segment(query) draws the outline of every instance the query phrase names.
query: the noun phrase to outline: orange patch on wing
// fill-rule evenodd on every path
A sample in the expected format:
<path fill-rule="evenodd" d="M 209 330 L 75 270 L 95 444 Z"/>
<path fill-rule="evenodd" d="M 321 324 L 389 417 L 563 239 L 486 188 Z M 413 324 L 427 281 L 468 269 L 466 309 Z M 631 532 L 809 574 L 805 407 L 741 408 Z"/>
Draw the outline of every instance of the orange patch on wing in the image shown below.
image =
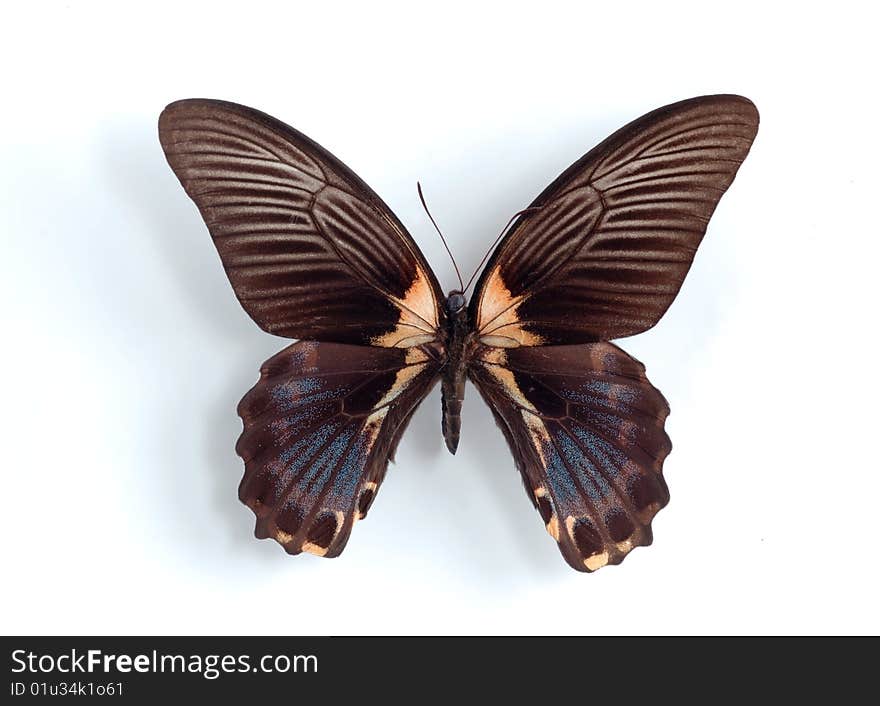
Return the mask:
<path fill-rule="evenodd" d="M 288 543 L 293 540 L 293 535 L 278 529 L 275 533 L 275 538 L 279 543 L 283 545 Z"/>
<path fill-rule="evenodd" d="M 497 381 L 520 408 L 520 412 L 532 438 L 533 444 L 546 467 L 546 458 L 544 458 L 544 447 L 549 444 L 549 434 L 534 405 L 524 396 L 517 383 L 513 372 L 502 363 L 489 363 L 489 356 L 484 355 L 483 359 L 486 363 L 485 368 Z M 501 361 L 506 360 L 506 356 L 497 356 Z"/>
<path fill-rule="evenodd" d="M 584 560 L 584 564 L 589 571 L 594 571 L 608 564 L 609 560 L 609 554 L 605 551 L 600 553 L 591 555 Z"/>
<path fill-rule="evenodd" d="M 389 409 L 389 405 L 405 390 L 416 376 L 424 370 L 426 363 L 429 359 L 428 355 L 418 348 L 409 348 L 406 352 L 405 361 L 406 365 L 398 370 L 394 381 L 389 389 L 381 399 L 377 402 L 373 412 L 368 416 L 364 424 L 364 430 L 370 437 L 367 442 L 367 448 L 371 448 L 377 437 Z"/>
<path fill-rule="evenodd" d="M 389 389 L 386 393 L 376 404 L 377 409 L 384 407 L 389 404 L 401 394 L 418 374 L 424 370 L 427 359 L 427 355 L 422 351 L 416 348 L 411 348 L 407 350 L 405 361 L 406 365 L 398 370 L 394 381 Z"/>
<path fill-rule="evenodd" d="M 427 362 L 429 359 L 429 355 L 419 348 L 409 348 L 406 352 L 405 361 L 408 365 Z"/>
<path fill-rule="evenodd" d="M 302 544 L 302 550 L 317 556 L 325 556 L 342 529 L 345 517 L 343 512 L 339 511 L 335 511 L 336 526 L 333 536 L 326 547 L 321 546 L 307 541 Z"/>
<path fill-rule="evenodd" d="M 547 523 L 546 528 L 548 532 L 553 538 L 555 541 L 560 542 L 559 527 L 558 517 L 554 514 L 551 518 L 551 520 Z"/>
<path fill-rule="evenodd" d="M 323 547 L 309 542 L 305 542 L 302 546 L 302 550 L 317 556 L 325 556 L 329 548 L 330 547 Z"/>
<path fill-rule="evenodd" d="M 542 337 L 525 330 L 518 319 L 517 310 L 526 297 L 522 295 L 514 297 L 503 281 L 499 268 L 494 268 L 485 286 L 478 306 L 477 327 L 481 342 L 489 346 L 505 348 L 510 347 L 541 345 L 544 341 Z"/>
<path fill-rule="evenodd" d="M 402 299 L 391 297 L 400 310 L 399 320 L 394 329 L 382 335 L 373 337 L 370 341 L 371 345 L 386 347 L 408 347 L 417 346 L 435 340 L 438 326 L 438 304 L 428 278 L 419 266 L 417 267 L 415 279 Z"/>
<path fill-rule="evenodd" d="M 551 509 L 550 518 L 546 523 L 545 526 L 549 534 L 553 537 L 555 541 L 559 542 L 559 521 L 554 509 Z M 543 486 L 539 486 L 533 490 L 536 501 L 548 496 L 547 489 Z"/>
<path fill-rule="evenodd" d="M 368 481 L 363 484 L 360 492 L 361 496 L 364 492 L 370 491 L 374 496 L 378 488 L 378 484 L 374 481 Z M 353 522 L 361 520 L 365 517 L 365 513 L 364 513 L 359 510 L 355 510 Z"/>
<path fill-rule="evenodd" d="M 634 547 L 633 538 L 631 537 L 616 544 L 617 551 L 624 555 L 630 552 Z"/>
<path fill-rule="evenodd" d="M 371 413 L 364 423 L 364 430 L 370 437 L 367 442 L 367 448 L 371 449 L 377 437 L 382 424 L 389 408 L 385 406 Z"/>
<path fill-rule="evenodd" d="M 481 360 L 488 364 L 503 366 L 506 366 L 507 362 L 507 354 L 502 348 L 492 347 L 485 347 L 480 353 Z"/>
<path fill-rule="evenodd" d="M 608 564 L 610 557 L 608 550 L 595 553 L 583 559 L 584 566 L 590 571 L 594 571 Z M 568 535 L 572 543 L 577 547 L 577 542 L 574 534 L 575 522 L 575 517 L 569 515 L 566 519 L 565 524 Z"/>

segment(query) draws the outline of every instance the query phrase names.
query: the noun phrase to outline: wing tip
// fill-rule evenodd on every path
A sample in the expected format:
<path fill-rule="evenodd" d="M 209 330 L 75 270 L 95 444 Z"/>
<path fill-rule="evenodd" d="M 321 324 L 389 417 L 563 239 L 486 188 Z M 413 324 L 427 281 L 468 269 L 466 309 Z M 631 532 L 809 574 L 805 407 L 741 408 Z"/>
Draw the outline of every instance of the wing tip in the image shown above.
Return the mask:
<path fill-rule="evenodd" d="M 241 104 L 225 100 L 209 98 L 185 98 L 175 100 L 167 104 L 160 115 L 171 115 L 180 111 L 197 109 L 214 109 L 219 107 L 228 109 L 245 110 L 251 111 L 253 110 Z"/>
<path fill-rule="evenodd" d="M 246 117 L 257 121 L 277 130 L 288 130 L 296 132 L 293 128 L 263 112 L 245 105 L 230 101 L 210 98 L 186 98 L 173 101 L 165 106 L 159 116 L 158 124 L 160 137 L 164 148 L 166 141 L 165 137 L 170 137 L 170 131 L 174 129 L 174 121 L 179 117 L 215 117 L 220 113 L 224 112 Z"/>
<path fill-rule="evenodd" d="M 585 157 L 602 150 L 608 150 L 627 141 L 640 132 L 647 126 L 668 119 L 700 114 L 701 110 L 715 114 L 729 114 L 733 118 L 743 121 L 743 126 L 749 126 L 752 140 L 757 132 L 760 120 L 759 112 L 753 101 L 743 95 L 719 93 L 697 96 L 677 101 L 655 109 L 631 121 L 607 138 L 589 153 Z"/>
<path fill-rule="evenodd" d="M 163 138 L 169 135 L 175 117 L 182 112 L 187 112 L 197 105 L 205 105 L 211 102 L 210 99 L 201 99 L 190 98 L 186 99 L 179 99 L 167 104 L 160 113 L 158 121 L 159 134 L 164 146 L 165 142 Z"/>
<path fill-rule="evenodd" d="M 685 99 L 669 104 L 658 109 L 659 111 L 668 110 L 675 110 L 692 106 L 699 106 L 710 105 L 715 108 L 726 106 L 731 109 L 740 108 L 746 115 L 753 116 L 756 124 L 759 117 L 758 109 L 752 100 L 740 94 L 728 93 L 720 93 L 718 94 L 708 94 Z"/>

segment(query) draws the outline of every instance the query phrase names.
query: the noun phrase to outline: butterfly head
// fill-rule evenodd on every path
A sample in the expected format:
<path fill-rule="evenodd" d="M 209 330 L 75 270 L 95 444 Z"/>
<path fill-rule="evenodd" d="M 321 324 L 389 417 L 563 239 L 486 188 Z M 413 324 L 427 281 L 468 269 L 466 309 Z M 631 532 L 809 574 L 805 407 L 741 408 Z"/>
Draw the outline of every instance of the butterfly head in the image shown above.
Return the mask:
<path fill-rule="evenodd" d="M 453 290 L 449 292 L 444 304 L 447 314 L 451 316 L 460 313 L 465 307 L 467 302 L 464 293 L 460 290 Z"/>

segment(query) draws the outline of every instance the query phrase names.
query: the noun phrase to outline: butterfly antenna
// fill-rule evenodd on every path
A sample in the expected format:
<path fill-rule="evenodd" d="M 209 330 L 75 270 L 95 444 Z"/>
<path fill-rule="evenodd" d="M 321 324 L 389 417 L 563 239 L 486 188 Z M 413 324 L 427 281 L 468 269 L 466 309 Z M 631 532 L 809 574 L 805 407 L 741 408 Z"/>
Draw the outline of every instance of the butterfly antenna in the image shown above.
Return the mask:
<path fill-rule="evenodd" d="M 462 290 L 464 292 L 464 284 L 457 264 L 448 245 L 446 240 L 429 210 L 424 197 L 420 183 L 417 180 L 417 189 L 420 200 L 423 207 L 439 236 L 452 262 Z"/>
<path fill-rule="evenodd" d="M 510 219 L 487 251 L 475 270 L 473 274 L 468 281 L 467 285 L 461 290 L 465 293 L 470 287 L 477 275 L 480 271 L 492 252 L 505 235 L 510 227 L 516 219 L 525 214 L 534 212 L 539 210 L 543 207 L 529 207 L 514 214 Z"/>

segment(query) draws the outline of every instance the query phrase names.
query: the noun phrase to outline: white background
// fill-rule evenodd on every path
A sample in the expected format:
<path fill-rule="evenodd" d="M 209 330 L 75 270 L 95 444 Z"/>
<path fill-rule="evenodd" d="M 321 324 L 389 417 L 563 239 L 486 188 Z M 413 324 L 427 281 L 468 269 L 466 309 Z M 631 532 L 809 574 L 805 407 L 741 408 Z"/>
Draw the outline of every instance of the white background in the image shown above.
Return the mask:
<path fill-rule="evenodd" d="M 877 343 L 878 257 L 877 22 L 862 3 L 807 4 L 735 3 L 716 13 L 705 3 L 448 3 L 348 6 L 338 3 L 138 4 L 14 3 L 3 9 L 0 210 L 2 312 L 3 572 L 0 623 L 6 633 L 801 633 L 878 632 L 878 422 Z M 654 522 L 655 544 L 635 551 L 622 565 L 584 576 L 567 567 L 527 499 L 500 433 L 471 387 L 459 453 L 452 458 L 442 444 L 437 393 L 418 410 L 367 522 L 358 525 L 342 558 L 288 557 L 275 543 L 252 538 L 253 516 L 235 497 L 242 466 L 233 449 L 240 430 L 235 404 L 256 379 L 260 362 L 287 344 L 258 330 L 237 304 L 200 217 L 167 166 L 156 137 L 156 117 L 167 102 L 184 97 L 217 97 L 253 105 L 295 126 L 333 151 L 375 188 L 406 223 L 447 287 L 454 285 L 451 266 L 417 201 L 418 179 L 464 270 L 471 270 L 504 223 L 574 159 L 623 123 L 668 102 L 717 91 L 741 93 L 756 102 L 763 120 L 755 146 L 716 213 L 681 295 L 656 329 L 621 344 L 642 361 L 673 407 L 667 427 L 675 447 L 664 468 L 673 500 Z"/>

